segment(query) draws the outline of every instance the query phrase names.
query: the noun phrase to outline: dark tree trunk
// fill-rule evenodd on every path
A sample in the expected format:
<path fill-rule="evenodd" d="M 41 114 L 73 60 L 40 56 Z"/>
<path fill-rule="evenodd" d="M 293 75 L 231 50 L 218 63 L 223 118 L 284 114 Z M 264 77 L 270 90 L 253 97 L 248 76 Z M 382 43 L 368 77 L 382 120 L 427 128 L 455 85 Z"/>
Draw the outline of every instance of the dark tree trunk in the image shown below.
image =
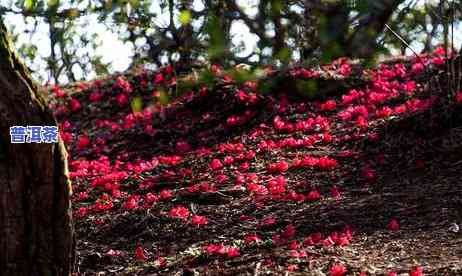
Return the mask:
<path fill-rule="evenodd" d="M 346 55 L 345 50 L 349 25 L 349 16 L 350 10 L 347 6 L 345 1 L 334 1 L 304 0 L 304 6 L 305 27 L 304 36 L 305 44 L 302 50 L 302 59 L 309 59 L 316 50 L 320 50 L 322 55 L 323 61 L 326 62 Z"/>
<path fill-rule="evenodd" d="M 347 47 L 346 54 L 351 57 L 368 58 L 372 56 L 376 52 L 377 46 L 377 38 L 384 30 L 385 26 L 391 17 L 393 13 L 404 0 L 384 0 L 382 1 L 368 1 L 369 5 L 369 8 L 367 12 L 362 18 L 352 34 L 346 43 Z"/>
<path fill-rule="evenodd" d="M 377 39 L 383 32 L 386 24 L 391 17 L 393 13 L 404 0 L 383 0 L 381 1 L 369 0 L 362 1 L 367 4 L 367 9 L 359 14 L 359 24 L 350 32 L 350 25 L 351 7 L 348 6 L 348 1 L 333 1 L 305 0 L 305 21 L 306 35 L 305 39 L 316 48 L 318 43 L 323 56 L 327 61 L 344 56 L 355 58 L 368 58 L 373 56 L 378 51 Z M 307 59 L 313 50 L 313 46 L 309 45 L 302 52 L 302 57 Z M 317 30 L 310 30 L 309 25 L 317 25 Z M 315 40 L 311 37 L 315 34 Z"/>
<path fill-rule="evenodd" d="M 299 39 L 302 40 L 301 49 L 301 56 L 302 60 L 307 60 L 312 57 L 314 52 L 319 48 L 319 21 L 320 13 L 316 7 L 320 4 L 316 1 L 306 0 L 304 2 L 304 13 L 303 30 L 302 37 Z"/>
<path fill-rule="evenodd" d="M 62 143 L 54 144 L 10 144 L 9 126 L 17 125 L 56 125 L 54 118 L 37 92 L 37 88 L 30 78 L 26 68 L 18 59 L 13 50 L 4 25 L 0 19 L 0 275 L 70 275 L 72 267 L 74 253 L 74 236 L 71 222 L 70 195 L 70 184 L 67 174 L 66 152 Z"/>
<path fill-rule="evenodd" d="M 273 56 L 279 59 L 283 57 L 283 52 L 286 48 L 286 31 L 285 27 L 282 22 L 282 13 L 283 5 L 281 2 L 271 1 L 270 7 L 272 12 L 270 13 L 272 21 L 274 25 L 275 34 L 274 38 L 273 51 Z M 287 57 L 287 60 L 282 61 L 287 62 L 289 57 Z"/>

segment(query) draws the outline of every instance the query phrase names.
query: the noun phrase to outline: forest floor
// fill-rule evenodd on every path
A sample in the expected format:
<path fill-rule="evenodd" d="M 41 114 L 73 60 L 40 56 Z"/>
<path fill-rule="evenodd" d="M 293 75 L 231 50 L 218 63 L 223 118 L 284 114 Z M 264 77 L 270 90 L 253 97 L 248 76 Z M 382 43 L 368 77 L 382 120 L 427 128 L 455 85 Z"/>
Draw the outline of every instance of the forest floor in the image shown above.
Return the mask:
<path fill-rule="evenodd" d="M 448 84 L 455 83 L 446 80 L 447 64 L 460 62 L 460 58 L 446 60 L 440 50 L 432 54 L 366 69 L 341 61 L 315 69 L 293 68 L 286 72 L 266 72 L 268 79 L 282 78 L 286 82 L 316 87 L 316 95 L 305 97 L 294 96 L 290 88 L 276 88 L 270 93 L 258 93 L 261 87 L 257 81 L 237 81 L 235 76 L 216 67 L 212 67 L 213 80 L 191 88 L 191 92 L 160 106 L 167 92 L 173 93 L 180 84 L 169 67 L 153 72 L 143 70 L 64 88 L 50 87 L 50 104 L 59 120 L 62 136 L 68 147 L 70 174 L 73 184 L 73 206 L 77 239 L 77 275 L 409 275 L 462 275 L 462 217 L 462 92 L 448 97 Z M 323 93 L 324 83 L 336 83 L 334 93 Z"/>

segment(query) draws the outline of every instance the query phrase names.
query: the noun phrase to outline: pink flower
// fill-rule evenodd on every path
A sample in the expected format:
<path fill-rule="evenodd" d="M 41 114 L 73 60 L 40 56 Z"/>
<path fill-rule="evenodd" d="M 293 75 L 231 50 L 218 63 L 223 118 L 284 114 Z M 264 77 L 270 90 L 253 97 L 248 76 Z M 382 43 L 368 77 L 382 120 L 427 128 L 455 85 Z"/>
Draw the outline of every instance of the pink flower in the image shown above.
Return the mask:
<path fill-rule="evenodd" d="M 231 156 L 225 156 L 223 162 L 224 164 L 228 166 L 228 165 L 232 165 L 230 164 L 234 163 L 234 158 Z"/>
<path fill-rule="evenodd" d="M 153 203 L 158 201 L 159 200 L 158 196 L 157 196 L 152 193 L 148 193 L 147 195 L 146 193 L 145 202 L 149 203 Z"/>
<path fill-rule="evenodd" d="M 249 160 L 253 159 L 256 155 L 255 151 L 251 150 L 249 150 L 249 151 L 245 153 L 245 159 Z"/>
<path fill-rule="evenodd" d="M 247 245 L 248 244 L 257 243 L 261 242 L 261 238 L 257 237 L 259 236 L 255 234 L 248 234 L 250 235 L 246 235 L 244 239 Z"/>
<path fill-rule="evenodd" d="M 181 162 L 182 160 L 183 159 L 179 156 L 173 155 L 175 156 L 162 156 L 158 158 L 159 162 L 162 164 L 170 165 L 174 166 Z"/>
<path fill-rule="evenodd" d="M 314 243 L 319 243 L 317 242 L 321 241 L 322 237 L 322 234 L 318 232 L 316 233 L 312 233 L 310 236 Z"/>
<path fill-rule="evenodd" d="M 294 236 L 296 231 L 294 226 L 291 224 L 287 225 L 286 227 L 281 234 L 282 237 L 287 239 L 290 238 Z"/>
<path fill-rule="evenodd" d="M 219 174 L 221 175 L 216 176 L 216 179 L 217 183 L 222 184 L 229 180 L 229 177 L 223 174 Z"/>
<path fill-rule="evenodd" d="M 123 106 L 127 104 L 128 102 L 128 98 L 126 94 L 120 93 L 122 94 L 119 94 L 115 97 L 116 101 L 117 102 L 119 106 Z"/>
<path fill-rule="evenodd" d="M 272 225 L 276 223 L 276 219 L 274 217 L 270 216 L 268 217 L 266 217 L 261 220 L 260 225 L 261 226 L 267 226 Z"/>
<path fill-rule="evenodd" d="M 89 138 L 85 135 L 81 135 L 78 140 L 77 144 L 77 148 L 80 149 L 86 148 L 89 144 L 90 142 Z"/>
<path fill-rule="evenodd" d="M 416 63 L 412 65 L 412 70 L 411 68 L 412 73 L 417 74 L 424 70 L 424 66 L 423 64 L 419 62 L 420 63 Z"/>
<path fill-rule="evenodd" d="M 336 107 L 336 102 L 333 100 L 329 100 L 324 103 L 323 102 L 320 106 L 320 109 L 324 111 L 330 111 L 335 109 Z"/>
<path fill-rule="evenodd" d="M 222 168 L 223 166 L 220 160 L 218 159 L 213 159 L 211 163 L 210 164 L 210 168 L 213 170 L 218 170 Z"/>
<path fill-rule="evenodd" d="M 345 246 L 349 244 L 350 244 L 350 237 L 348 237 L 348 235 L 344 233 L 342 233 L 338 235 L 334 241 L 337 246 Z"/>
<path fill-rule="evenodd" d="M 282 117 L 277 116 L 273 119 L 273 123 L 274 127 L 278 130 L 284 130 L 286 126 L 285 122 L 280 118 Z"/>
<path fill-rule="evenodd" d="M 344 63 L 340 66 L 339 71 L 339 73 L 342 75 L 346 77 L 350 75 L 352 70 L 351 69 L 350 65 L 348 63 Z"/>
<path fill-rule="evenodd" d="M 292 272 L 298 269 L 299 268 L 298 265 L 294 264 L 291 264 L 287 266 L 287 271 Z"/>
<path fill-rule="evenodd" d="M 65 96 L 67 94 L 58 86 L 56 85 L 52 87 L 52 90 L 55 95 L 60 98 Z"/>
<path fill-rule="evenodd" d="M 307 239 L 306 237 L 303 243 L 305 246 L 311 246 L 315 245 L 315 243 L 312 239 L 311 237 L 307 237 Z"/>
<path fill-rule="evenodd" d="M 189 215 L 189 210 L 186 208 L 182 206 L 178 206 L 173 208 L 169 211 L 169 216 L 173 218 L 177 218 L 186 219 Z"/>
<path fill-rule="evenodd" d="M 116 79 L 116 83 L 114 85 L 115 88 L 118 88 L 122 90 L 123 92 L 130 93 L 132 92 L 132 89 L 130 83 L 127 81 L 121 76 L 120 76 Z"/>
<path fill-rule="evenodd" d="M 222 244 L 216 244 L 218 245 L 212 244 L 210 244 L 206 246 L 205 245 L 204 250 L 209 254 L 224 254 L 226 253 L 226 249 L 224 245 Z"/>
<path fill-rule="evenodd" d="M 77 99 L 73 98 L 70 101 L 69 106 L 71 110 L 72 111 L 74 112 L 79 110 L 81 108 L 81 104 L 80 103 Z"/>
<path fill-rule="evenodd" d="M 445 63 L 445 62 L 444 58 L 439 57 L 435 57 L 431 59 L 431 61 L 433 64 L 440 65 Z"/>
<path fill-rule="evenodd" d="M 420 266 L 416 266 L 414 270 L 409 272 L 409 276 L 423 276 L 423 270 Z"/>
<path fill-rule="evenodd" d="M 322 157 L 320 158 L 319 159 L 317 166 L 322 170 L 331 170 L 337 167 L 338 164 L 336 160 L 328 157 Z"/>
<path fill-rule="evenodd" d="M 372 183 L 374 182 L 376 178 L 376 174 L 375 170 L 374 170 L 368 166 L 365 166 L 362 170 L 361 175 L 362 173 L 362 176 L 367 182 Z"/>
<path fill-rule="evenodd" d="M 270 173 L 281 173 L 287 171 L 289 167 L 289 164 L 285 161 L 278 161 L 280 162 L 273 163 L 268 165 L 268 168 L 267 168 Z"/>
<path fill-rule="evenodd" d="M 301 251 L 295 250 L 291 250 L 291 254 L 290 252 L 291 257 L 296 258 L 302 258 L 307 257 L 307 255 L 306 251 L 300 250 Z"/>
<path fill-rule="evenodd" d="M 218 75 L 222 73 L 222 69 L 221 69 L 220 65 L 214 64 L 212 64 L 210 68 L 210 70 L 211 70 L 213 74 Z"/>
<path fill-rule="evenodd" d="M 339 199 L 341 196 L 340 192 L 337 186 L 335 186 L 335 185 L 331 187 L 330 190 L 331 197 L 336 198 L 334 199 Z"/>
<path fill-rule="evenodd" d="M 341 119 L 343 121 L 347 121 L 351 120 L 352 116 L 351 112 L 347 111 L 349 110 L 346 110 L 342 111 L 337 114 L 340 120 Z"/>
<path fill-rule="evenodd" d="M 409 93 L 414 92 L 414 91 L 416 88 L 416 83 L 413 81 L 408 81 L 406 82 L 402 85 L 404 90 Z"/>
<path fill-rule="evenodd" d="M 331 134 L 327 132 L 326 132 L 322 134 L 322 140 L 324 143 L 328 143 L 332 141 L 332 139 L 333 139 Z"/>
<path fill-rule="evenodd" d="M 399 222 L 395 219 L 390 219 L 387 225 L 387 228 L 391 231 L 398 231 L 400 228 Z"/>
<path fill-rule="evenodd" d="M 229 117 L 228 117 L 226 122 L 228 126 L 234 126 L 239 124 L 239 120 L 240 120 L 238 116 L 233 115 Z"/>
<path fill-rule="evenodd" d="M 314 191 L 310 191 L 307 196 L 306 199 L 310 201 L 316 201 L 321 199 L 321 195 L 320 194 L 317 190 L 312 190 Z"/>
<path fill-rule="evenodd" d="M 191 147 L 187 141 L 181 140 L 183 141 L 178 141 L 176 144 L 176 148 L 175 148 L 177 152 L 183 153 L 187 152 L 191 150 Z"/>
<path fill-rule="evenodd" d="M 124 253 L 122 251 L 110 249 L 111 250 L 108 250 L 105 254 L 108 256 L 114 257 L 116 256 L 120 256 Z"/>
<path fill-rule="evenodd" d="M 159 267 L 163 267 L 167 264 L 167 260 L 163 257 L 159 257 L 155 260 L 155 264 Z"/>
<path fill-rule="evenodd" d="M 66 145 L 68 145 L 72 142 L 73 138 L 72 133 L 68 132 L 60 132 L 60 136 L 63 141 Z"/>
<path fill-rule="evenodd" d="M 71 126 L 72 126 L 70 122 L 66 120 L 67 121 L 64 121 L 61 125 L 62 129 L 65 129 L 63 130 L 71 128 Z"/>
<path fill-rule="evenodd" d="M 440 46 L 436 48 L 433 52 L 434 55 L 445 55 L 446 51 L 445 50 L 442 46 Z"/>
<path fill-rule="evenodd" d="M 322 239 L 322 234 L 320 233 L 311 233 L 304 241 L 304 245 L 309 246 L 315 245 L 315 244 L 319 243 Z"/>
<path fill-rule="evenodd" d="M 342 264 L 336 264 L 331 267 L 329 272 L 330 272 L 329 276 L 342 276 L 346 274 L 347 270 Z"/>
<path fill-rule="evenodd" d="M 84 207 L 80 207 L 77 211 L 77 217 L 83 218 L 82 217 L 86 216 L 86 215 L 88 212 L 88 208 Z"/>
<path fill-rule="evenodd" d="M 231 258 L 232 257 L 236 257 L 240 255 L 240 251 L 238 247 L 228 247 L 226 251 L 227 256 Z"/>
<path fill-rule="evenodd" d="M 362 116 L 358 116 L 355 123 L 358 127 L 363 128 L 367 128 L 368 126 L 368 121 Z"/>
<path fill-rule="evenodd" d="M 239 100 L 244 102 L 246 101 L 248 97 L 246 93 L 242 90 L 238 89 L 235 94 L 235 95 Z"/>
<path fill-rule="evenodd" d="M 164 72 L 168 75 L 172 75 L 174 70 L 172 65 L 168 64 L 170 65 L 167 65 L 167 66 L 163 68 Z"/>
<path fill-rule="evenodd" d="M 286 189 L 285 187 L 286 183 L 286 181 L 284 177 L 283 176 L 279 176 L 269 181 L 267 185 L 269 192 L 274 195 L 277 194 L 284 193 Z"/>
<path fill-rule="evenodd" d="M 402 104 L 403 105 L 399 105 L 394 108 L 394 113 L 399 114 L 405 113 L 407 110 L 407 109 L 406 105 Z"/>
<path fill-rule="evenodd" d="M 385 106 L 384 107 L 376 111 L 376 113 L 377 117 L 382 118 L 386 118 L 392 115 L 393 114 L 393 110 L 389 107 Z"/>
<path fill-rule="evenodd" d="M 173 194 L 173 192 L 171 190 L 166 189 L 162 190 L 159 194 L 159 198 L 162 200 L 167 200 L 171 198 L 172 198 Z"/>
<path fill-rule="evenodd" d="M 77 198 L 79 201 L 87 199 L 89 196 L 88 197 L 88 192 L 84 191 L 85 192 L 80 192 L 77 194 Z"/>
<path fill-rule="evenodd" d="M 328 247 L 334 245 L 335 243 L 332 238 L 333 237 L 329 236 L 327 238 L 322 241 L 322 244 L 324 247 Z"/>
<path fill-rule="evenodd" d="M 208 221 L 206 217 L 205 216 L 193 215 L 191 221 L 192 224 L 197 225 L 204 225 L 208 224 Z"/>
<path fill-rule="evenodd" d="M 247 162 L 242 163 L 239 167 L 239 170 L 242 171 L 246 171 L 250 168 L 250 164 Z"/>
<path fill-rule="evenodd" d="M 90 101 L 93 102 L 98 102 L 100 101 L 102 97 L 101 93 L 100 93 L 96 91 L 95 91 L 91 93 L 89 97 Z"/>
<path fill-rule="evenodd" d="M 161 73 L 157 73 L 155 76 L 154 80 L 154 84 L 159 84 L 163 82 L 164 81 L 164 77 Z"/>
<path fill-rule="evenodd" d="M 135 250 L 135 256 L 137 260 L 141 261 L 145 261 L 149 258 L 145 255 L 145 252 L 143 248 L 139 245 L 138 245 Z"/>
<path fill-rule="evenodd" d="M 128 209 L 136 209 L 138 207 L 139 201 L 139 196 L 137 195 L 133 195 L 129 197 L 125 203 L 124 202 L 123 208 Z"/>
<path fill-rule="evenodd" d="M 462 91 L 459 91 L 455 96 L 455 101 L 458 103 L 462 103 Z"/>

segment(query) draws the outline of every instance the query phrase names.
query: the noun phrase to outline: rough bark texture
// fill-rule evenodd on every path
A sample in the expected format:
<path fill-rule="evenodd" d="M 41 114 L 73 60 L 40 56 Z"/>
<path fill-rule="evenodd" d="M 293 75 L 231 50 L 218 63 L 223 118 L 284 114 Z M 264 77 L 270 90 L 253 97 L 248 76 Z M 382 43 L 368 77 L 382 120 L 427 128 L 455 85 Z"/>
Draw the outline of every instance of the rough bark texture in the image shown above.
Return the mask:
<path fill-rule="evenodd" d="M 0 21 L 0 275 L 70 275 L 73 263 L 74 241 L 69 197 L 71 192 L 67 172 L 66 152 L 62 143 L 54 144 L 10 144 L 9 127 L 15 125 L 56 125 L 56 122 L 37 92 L 37 89 L 26 70 L 13 51 L 4 24 Z"/>

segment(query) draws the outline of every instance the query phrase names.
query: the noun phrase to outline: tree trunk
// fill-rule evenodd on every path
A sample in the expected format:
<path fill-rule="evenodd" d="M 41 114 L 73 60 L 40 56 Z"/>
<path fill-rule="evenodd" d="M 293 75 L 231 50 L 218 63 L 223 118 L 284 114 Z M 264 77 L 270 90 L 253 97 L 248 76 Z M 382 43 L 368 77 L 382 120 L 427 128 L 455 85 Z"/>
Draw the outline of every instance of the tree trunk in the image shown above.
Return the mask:
<path fill-rule="evenodd" d="M 368 58 L 373 56 L 377 48 L 377 37 L 383 32 L 385 25 L 389 20 L 396 9 L 405 0 L 384 0 L 380 1 L 368 1 L 369 5 L 369 8 L 367 12 L 360 21 L 353 33 L 348 39 L 346 52 L 347 56 L 361 58 Z"/>
<path fill-rule="evenodd" d="M 4 25 L 0 18 L 0 275 L 69 275 L 72 269 L 74 254 L 74 237 L 71 218 L 70 199 L 70 183 L 68 179 L 66 153 L 62 142 L 54 144 L 39 143 L 15 144 L 10 143 L 9 127 L 16 125 L 24 126 L 33 125 L 56 125 L 56 122 L 40 96 L 24 65 L 20 62 L 13 50 Z"/>

